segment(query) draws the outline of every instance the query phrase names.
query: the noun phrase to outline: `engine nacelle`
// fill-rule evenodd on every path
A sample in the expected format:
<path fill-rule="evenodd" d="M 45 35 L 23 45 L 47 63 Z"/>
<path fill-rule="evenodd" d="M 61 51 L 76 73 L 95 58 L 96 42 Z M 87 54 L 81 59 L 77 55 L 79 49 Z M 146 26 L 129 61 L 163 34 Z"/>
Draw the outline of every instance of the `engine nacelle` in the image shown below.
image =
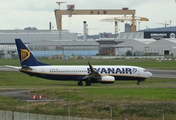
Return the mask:
<path fill-rule="evenodd" d="M 108 84 L 109 83 L 114 83 L 115 82 L 115 78 L 112 76 L 102 76 L 101 78 L 101 82 L 100 83 Z"/>

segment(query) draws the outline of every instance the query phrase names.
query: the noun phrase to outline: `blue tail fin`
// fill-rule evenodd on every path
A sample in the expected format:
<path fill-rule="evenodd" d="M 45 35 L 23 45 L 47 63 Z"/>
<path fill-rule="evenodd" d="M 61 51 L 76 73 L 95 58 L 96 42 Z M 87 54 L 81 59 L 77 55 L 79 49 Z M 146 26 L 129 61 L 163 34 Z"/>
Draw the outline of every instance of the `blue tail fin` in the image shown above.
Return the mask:
<path fill-rule="evenodd" d="M 40 66 L 43 65 L 41 66 L 45 65 L 49 65 L 44 63 L 43 63 L 37 60 L 30 51 L 21 40 L 22 39 L 15 39 L 16 45 L 18 52 L 19 57 L 21 65 L 22 66 Z"/>

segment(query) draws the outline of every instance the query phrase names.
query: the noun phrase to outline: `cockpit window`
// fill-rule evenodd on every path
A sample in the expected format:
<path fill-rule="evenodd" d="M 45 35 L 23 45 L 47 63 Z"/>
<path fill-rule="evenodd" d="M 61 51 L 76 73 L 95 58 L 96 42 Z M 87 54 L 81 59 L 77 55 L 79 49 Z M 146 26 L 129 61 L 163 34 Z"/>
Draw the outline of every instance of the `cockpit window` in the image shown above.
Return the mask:
<path fill-rule="evenodd" d="M 149 72 L 147 70 L 143 70 L 145 72 Z"/>

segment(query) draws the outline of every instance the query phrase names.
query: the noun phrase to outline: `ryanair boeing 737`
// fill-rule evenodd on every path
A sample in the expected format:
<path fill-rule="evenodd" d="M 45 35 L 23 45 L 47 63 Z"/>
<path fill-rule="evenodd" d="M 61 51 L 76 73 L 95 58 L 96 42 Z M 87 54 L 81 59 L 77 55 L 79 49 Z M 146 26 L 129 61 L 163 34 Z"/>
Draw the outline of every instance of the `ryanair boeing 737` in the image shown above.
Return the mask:
<path fill-rule="evenodd" d="M 38 61 L 30 51 L 20 39 L 15 39 L 16 44 L 20 61 L 21 65 L 21 67 L 9 66 L 7 67 L 12 67 L 17 69 L 21 72 L 25 73 L 31 76 L 34 76 L 47 79 L 56 80 L 63 80 L 61 81 L 73 80 L 78 81 L 78 86 L 82 86 L 83 84 L 83 80 L 84 82 L 85 80 L 86 86 L 91 86 L 91 83 L 114 83 L 116 79 L 117 80 L 136 80 L 138 85 L 143 81 L 148 78 L 152 76 L 152 73 L 143 68 L 135 66 L 119 66 L 115 65 L 107 66 L 93 66 L 88 61 L 88 65 L 81 66 L 75 65 L 77 66 L 70 66 L 61 65 L 57 66 L 51 65 Z"/>

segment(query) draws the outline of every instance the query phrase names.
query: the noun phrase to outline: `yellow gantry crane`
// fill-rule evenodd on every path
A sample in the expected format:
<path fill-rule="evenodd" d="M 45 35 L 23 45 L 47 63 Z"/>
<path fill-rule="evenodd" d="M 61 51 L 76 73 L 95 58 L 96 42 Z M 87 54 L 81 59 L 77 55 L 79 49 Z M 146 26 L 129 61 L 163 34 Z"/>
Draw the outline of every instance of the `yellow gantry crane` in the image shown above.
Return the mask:
<path fill-rule="evenodd" d="M 138 21 L 149 21 L 149 19 L 144 17 L 134 16 L 118 16 L 120 17 L 116 17 L 108 18 L 100 20 L 102 22 L 114 22 L 115 24 L 115 37 L 117 37 L 118 33 L 118 22 L 130 21 L 131 22 L 131 26 L 135 26 L 135 27 L 131 27 L 131 32 L 136 32 L 136 23 Z"/>
<path fill-rule="evenodd" d="M 54 10 L 55 14 L 57 29 L 58 30 L 62 30 L 62 16 L 65 15 L 69 15 L 70 18 L 73 15 L 128 15 L 135 16 L 135 10 L 133 9 L 124 8 L 120 9 L 75 9 L 75 5 L 67 5 L 67 9 L 65 10 L 61 10 L 60 8 L 60 4 L 64 2 L 55 2 L 59 5 L 59 9 L 56 9 Z M 131 27 L 134 28 L 134 26 Z"/>

